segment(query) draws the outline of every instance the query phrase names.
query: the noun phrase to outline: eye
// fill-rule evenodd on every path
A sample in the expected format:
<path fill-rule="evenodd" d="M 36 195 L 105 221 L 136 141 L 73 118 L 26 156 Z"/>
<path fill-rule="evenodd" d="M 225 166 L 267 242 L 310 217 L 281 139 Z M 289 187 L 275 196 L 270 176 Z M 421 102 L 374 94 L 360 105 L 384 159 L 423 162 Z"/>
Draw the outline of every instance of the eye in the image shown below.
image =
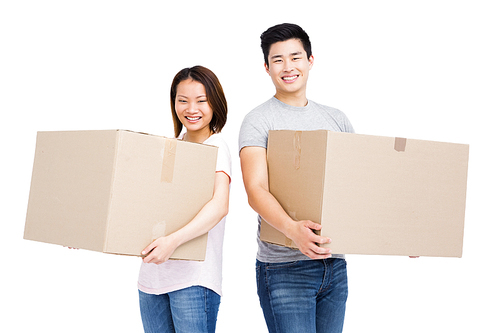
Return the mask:
<path fill-rule="evenodd" d="M 206 100 L 199 100 L 198 103 L 205 103 L 208 101 Z"/>

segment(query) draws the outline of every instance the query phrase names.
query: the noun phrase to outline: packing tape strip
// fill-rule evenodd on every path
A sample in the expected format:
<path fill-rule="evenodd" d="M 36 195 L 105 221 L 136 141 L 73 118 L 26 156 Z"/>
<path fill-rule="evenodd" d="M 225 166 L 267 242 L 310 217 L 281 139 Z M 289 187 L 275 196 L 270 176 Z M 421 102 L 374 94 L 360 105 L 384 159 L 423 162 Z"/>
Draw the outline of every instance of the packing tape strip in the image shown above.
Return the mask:
<path fill-rule="evenodd" d="M 394 149 L 399 152 L 404 152 L 406 147 L 406 143 L 407 139 L 405 138 L 401 138 L 397 137 L 395 138 Z"/>
<path fill-rule="evenodd" d="M 300 169 L 301 148 L 301 136 L 302 132 L 300 131 L 296 131 L 294 135 L 293 143 L 294 147 L 294 165 L 296 170 Z"/>
<path fill-rule="evenodd" d="M 176 139 L 166 139 L 164 150 L 162 167 L 161 174 L 161 182 L 171 183 L 173 179 L 175 160 L 177 141 Z"/>

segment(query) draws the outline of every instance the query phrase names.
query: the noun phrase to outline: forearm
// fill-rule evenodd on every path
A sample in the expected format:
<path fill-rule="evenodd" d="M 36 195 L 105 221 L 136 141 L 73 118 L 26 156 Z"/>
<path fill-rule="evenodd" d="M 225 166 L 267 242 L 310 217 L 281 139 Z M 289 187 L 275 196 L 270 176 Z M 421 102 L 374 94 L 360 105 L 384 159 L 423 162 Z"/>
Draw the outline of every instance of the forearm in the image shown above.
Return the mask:
<path fill-rule="evenodd" d="M 168 236 L 175 242 L 176 246 L 179 246 L 185 243 L 210 231 L 214 227 L 227 215 L 228 209 L 228 202 L 222 198 L 217 198 L 215 197 L 206 204 L 190 222 L 180 229 Z"/>
<path fill-rule="evenodd" d="M 282 207 L 273 195 L 269 192 L 267 168 L 267 149 L 260 147 L 244 147 L 240 153 L 241 168 L 244 183 L 248 198 L 249 205 L 265 220 L 271 225 L 283 233 L 288 237 L 290 227 L 294 222 Z"/>
<path fill-rule="evenodd" d="M 243 179 L 247 193 L 250 206 L 267 222 L 285 235 L 285 236 L 294 241 L 301 252 L 313 259 L 319 259 L 329 257 L 329 250 L 320 248 L 317 244 L 323 244 L 329 242 L 328 238 L 316 235 L 313 231 L 321 229 L 321 225 L 308 220 L 294 221 L 285 211 L 278 201 L 269 191 L 268 183 L 267 162 L 266 149 L 259 147 L 244 147 L 240 153 L 240 157 Z"/>
<path fill-rule="evenodd" d="M 265 221 L 288 237 L 290 237 L 290 229 L 294 222 L 296 223 L 285 211 L 273 195 L 272 195 L 266 188 L 256 188 L 247 190 L 249 204 Z"/>
<path fill-rule="evenodd" d="M 197 237 L 206 233 L 219 223 L 226 214 L 227 216 L 229 201 L 229 176 L 224 173 L 216 173 L 214 192 L 212 199 L 204 205 L 204 206 L 192 220 L 182 228 L 171 234 L 159 238 L 154 241 L 147 247 L 143 250 L 142 255 L 148 254 L 144 259 L 144 263 L 152 263 L 159 264 L 168 260 L 177 247 Z"/>

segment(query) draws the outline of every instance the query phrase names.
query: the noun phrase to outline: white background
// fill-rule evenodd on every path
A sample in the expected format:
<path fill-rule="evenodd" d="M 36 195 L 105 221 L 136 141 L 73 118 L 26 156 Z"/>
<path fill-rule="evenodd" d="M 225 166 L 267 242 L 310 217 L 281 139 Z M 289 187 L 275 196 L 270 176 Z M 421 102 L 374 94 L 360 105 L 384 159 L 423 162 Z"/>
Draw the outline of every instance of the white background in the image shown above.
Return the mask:
<path fill-rule="evenodd" d="M 500 10 L 495 1 L 245 1 L 52 1 L 14 1 L 0 3 L 1 216 L 0 233 L 1 258 L 0 332 L 141 332 L 136 285 L 140 259 L 105 254 L 22 240 L 37 130 L 125 129 L 172 137 L 168 92 L 173 75 L 182 68 L 199 64 L 214 70 L 222 83 L 229 103 L 229 119 L 223 133 L 233 152 L 233 181 L 225 244 L 224 295 L 219 314 L 217 332 L 265 332 L 265 326 L 256 294 L 254 277 L 256 217 L 247 204 L 240 173 L 237 143 L 238 128 L 246 112 L 271 97 L 275 89 L 264 70 L 259 35 L 270 26 L 284 22 L 298 23 L 309 33 L 316 62 L 309 78 L 308 98 L 344 110 L 358 133 L 470 144 L 470 154 L 464 251 L 462 259 L 348 256 L 350 291 L 344 332 L 499 332 L 499 273 L 498 264 L 500 220 L 498 115 L 500 110 Z"/>

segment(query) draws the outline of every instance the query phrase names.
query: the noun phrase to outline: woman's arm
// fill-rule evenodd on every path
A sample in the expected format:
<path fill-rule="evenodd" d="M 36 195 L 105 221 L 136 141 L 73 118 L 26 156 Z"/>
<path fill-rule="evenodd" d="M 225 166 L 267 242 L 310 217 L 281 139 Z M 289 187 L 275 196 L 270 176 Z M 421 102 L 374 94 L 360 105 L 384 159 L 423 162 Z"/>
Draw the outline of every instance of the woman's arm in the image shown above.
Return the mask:
<path fill-rule="evenodd" d="M 228 212 L 229 202 L 229 188 L 230 178 L 225 172 L 216 172 L 214 187 L 214 193 L 212 198 L 187 225 L 169 235 L 157 239 L 142 251 L 143 255 L 149 254 L 143 259 L 144 263 L 151 263 L 160 264 L 168 260 L 176 248 L 190 240 L 206 233 L 216 226 Z"/>

